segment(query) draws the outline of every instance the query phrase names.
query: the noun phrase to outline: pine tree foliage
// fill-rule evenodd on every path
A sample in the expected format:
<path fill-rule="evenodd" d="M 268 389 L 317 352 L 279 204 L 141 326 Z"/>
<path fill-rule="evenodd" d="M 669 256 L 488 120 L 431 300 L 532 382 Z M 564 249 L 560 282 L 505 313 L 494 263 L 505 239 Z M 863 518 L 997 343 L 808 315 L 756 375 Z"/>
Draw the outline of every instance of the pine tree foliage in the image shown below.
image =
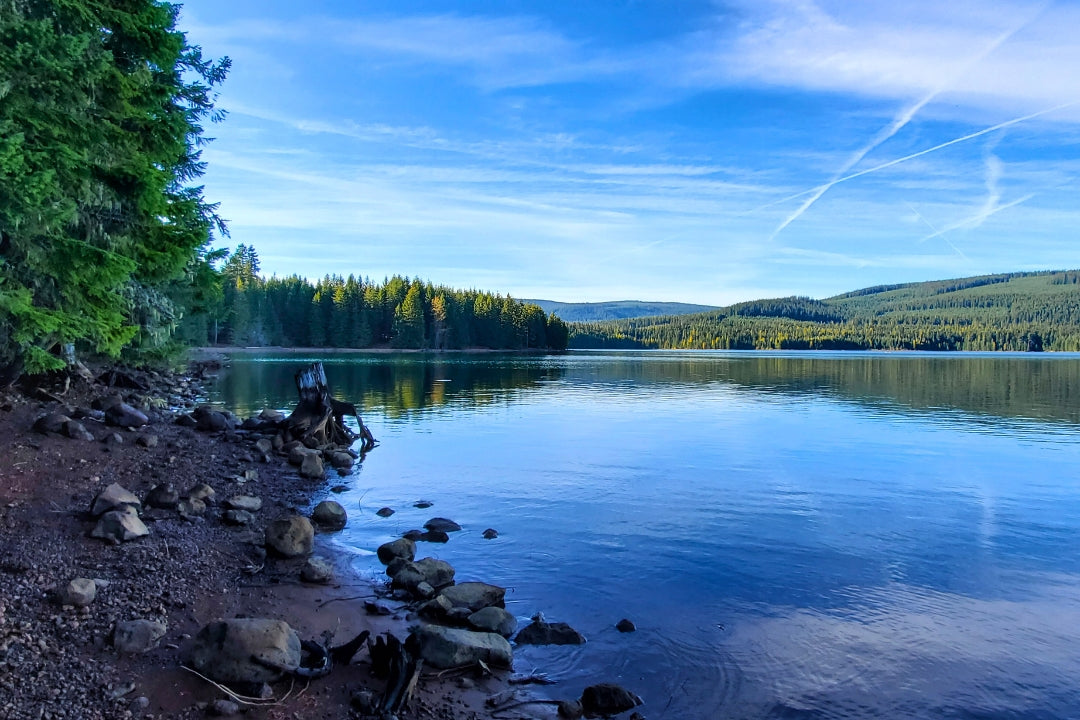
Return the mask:
<path fill-rule="evenodd" d="M 395 275 L 378 284 L 366 278 L 329 275 L 314 283 L 297 276 L 264 278 L 258 274 L 259 260 L 254 248 L 241 245 L 225 262 L 218 276 L 223 286 L 221 308 L 207 308 L 207 315 L 220 318 L 215 339 L 213 325 L 206 318 L 193 315 L 185 320 L 191 327 L 205 330 L 200 343 L 262 346 L 367 348 L 377 346 L 407 349 L 459 349 L 475 347 L 515 350 L 565 350 L 570 330 L 555 314 L 547 316 L 537 305 L 519 302 L 508 296 L 472 290 L 457 290 Z"/>
<path fill-rule="evenodd" d="M 167 342 L 182 312 L 176 301 L 186 278 L 195 281 L 200 254 L 214 228 L 222 229 L 215 209 L 191 183 L 203 172 L 199 151 L 205 121 L 215 119 L 212 88 L 223 80 L 229 62 L 209 63 L 176 27 L 178 6 L 152 0 L 5 0 L 0 6 L 0 367 L 9 378 L 22 368 L 34 372 L 62 365 L 50 349 L 67 342 L 115 357 L 125 347 L 153 348 Z"/>

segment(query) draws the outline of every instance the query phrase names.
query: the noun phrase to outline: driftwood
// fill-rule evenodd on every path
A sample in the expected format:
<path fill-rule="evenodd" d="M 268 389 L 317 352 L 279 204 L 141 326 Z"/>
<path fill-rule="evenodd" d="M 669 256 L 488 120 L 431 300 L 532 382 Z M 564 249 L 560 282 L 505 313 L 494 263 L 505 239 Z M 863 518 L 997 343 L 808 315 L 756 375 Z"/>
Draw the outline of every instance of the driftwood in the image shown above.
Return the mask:
<path fill-rule="evenodd" d="M 386 685 L 379 706 L 380 712 L 396 714 L 408 706 L 422 670 L 423 661 L 389 632 L 384 636 L 377 637 L 374 643 L 369 643 L 369 651 L 372 663 L 372 671 L 378 677 L 386 677 Z"/>
<path fill-rule="evenodd" d="M 317 362 L 297 372 L 295 378 L 299 401 L 296 407 L 283 424 L 291 437 L 299 440 L 309 447 L 322 447 L 328 445 L 350 445 L 357 439 L 362 439 L 362 452 L 369 450 L 376 444 L 376 440 L 363 422 L 355 406 L 351 403 L 336 400 L 331 396 L 322 362 Z M 344 415 L 354 416 L 361 432 L 357 435 L 344 425 Z"/>

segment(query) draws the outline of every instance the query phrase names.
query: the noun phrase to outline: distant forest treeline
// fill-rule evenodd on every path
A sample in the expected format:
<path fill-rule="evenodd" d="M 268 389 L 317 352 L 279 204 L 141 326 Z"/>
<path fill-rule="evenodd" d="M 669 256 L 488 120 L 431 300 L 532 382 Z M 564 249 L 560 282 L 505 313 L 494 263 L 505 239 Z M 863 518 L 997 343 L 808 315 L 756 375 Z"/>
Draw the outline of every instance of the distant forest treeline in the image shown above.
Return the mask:
<path fill-rule="evenodd" d="M 457 290 L 395 275 L 379 284 L 366 279 L 329 275 L 314 283 L 298 276 L 264 278 L 259 273 L 259 258 L 253 248 L 241 245 L 227 258 L 218 274 L 220 291 L 206 296 L 197 310 L 184 320 L 183 335 L 190 343 L 260 346 L 363 348 L 382 346 L 404 349 L 457 349 L 473 347 L 512 350 L 564 350 L 568 344 L 568 326 L 554 314 L 548 316 L 538 306 L 517 301 L 508 296 L 473 290 Z"/>
<path fill-rule="evenodd" d="M 793 297 L 747 302 L 701 314 L 644 318 L 571 325 L 571 348 L 770 349 L 875 350 L 1080 351 L 1080 271 L 992 274 L 964 279 L 872 287 L 823 300 Z"/>

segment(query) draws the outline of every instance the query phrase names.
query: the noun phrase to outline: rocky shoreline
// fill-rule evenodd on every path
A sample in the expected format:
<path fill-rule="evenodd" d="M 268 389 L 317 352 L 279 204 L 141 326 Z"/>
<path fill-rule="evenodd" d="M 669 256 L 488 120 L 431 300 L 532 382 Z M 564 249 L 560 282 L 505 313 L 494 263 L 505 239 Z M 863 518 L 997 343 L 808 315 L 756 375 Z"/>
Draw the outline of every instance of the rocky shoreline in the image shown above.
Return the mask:
<path fill-rule="evenodd" d="M 89 374 L 0 395 L 0 431 L 7 440 L 0 466 L 0 714 L 4 718 L 190 718 L 241 713 L 250 718 L 390 717 L 386 688 L 398 681 L 409 702 L 392 706 L 398 718 L 566 717 L 611 715 L 632 709 L 640 700 L 616 686 L 594 685 L 577 701 L 536 703 L 516 690 L 531 679 L 509 676 L 516 619 L 502 608 L 502 589 L 482 583 L 454 583 L 455 569 L 435 558 L 416 558 L 417 542 L 446 542 L 456 523 L 435 517 L 421 530 L 378 549 L 389 578 L 388 586 L 351 576 L 325 548 L 326 540 L 347 523 L 347 511 L 331 499 L 308 509 L 336 472 L 346 478 L 358 456 L 350 447 L 308 447 L 281 430 L 283 417 L 273 409 L 242 421 L 225 410 L 199 405 L 218 365 L 200 362 L 184 375 L 147 372 Z M 517 634 L 516 642 L 558 643 L 584 641 L 570 627 L 537 619 Z M 414 665 L 387 675 L 380 654 L 387 643 Z"/>

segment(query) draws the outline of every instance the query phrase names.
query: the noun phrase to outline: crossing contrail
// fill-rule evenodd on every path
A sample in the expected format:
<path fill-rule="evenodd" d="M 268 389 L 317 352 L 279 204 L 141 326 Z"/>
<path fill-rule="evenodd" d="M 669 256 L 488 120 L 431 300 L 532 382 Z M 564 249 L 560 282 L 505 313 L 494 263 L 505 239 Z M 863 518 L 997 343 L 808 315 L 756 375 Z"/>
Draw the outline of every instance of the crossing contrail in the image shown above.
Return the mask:
<path fill-rule="evenodd" d="M 779 204 L 813 194 L 823 188 L 828 189 L 840 183 L 849 181 L 926 155 L 937 151 L 984 135 L 1074 106 L 1080 105 L 1080 101 L 1072 101 L 1033 113 L 1002 122 L 986 128 L 961 136 L 934 146 L 839 178 L 827 184 L 796 193 L 759 207 L 754 212 Z"/>
<path fill-rule="evenodd" d="M 853 154 L 830 181 L 809 191 L 810 196 L 774 230 L 770 237 L 770 241 L 804 213 L 831 188 L 844 180 L 844 176 L 869 153 L 891 138 L 911 121 L 919 111 L 952 85 L 972 68 L 979 63 L 1045 11 L 1050 2 L 1041 5 L 1034 14 L 1004 32 L 995 38 L 980 52 L 968 60 L 958 69 L 915 103 L 898 114 L 890 124 L 878 132 L 868 144 Z"/>

